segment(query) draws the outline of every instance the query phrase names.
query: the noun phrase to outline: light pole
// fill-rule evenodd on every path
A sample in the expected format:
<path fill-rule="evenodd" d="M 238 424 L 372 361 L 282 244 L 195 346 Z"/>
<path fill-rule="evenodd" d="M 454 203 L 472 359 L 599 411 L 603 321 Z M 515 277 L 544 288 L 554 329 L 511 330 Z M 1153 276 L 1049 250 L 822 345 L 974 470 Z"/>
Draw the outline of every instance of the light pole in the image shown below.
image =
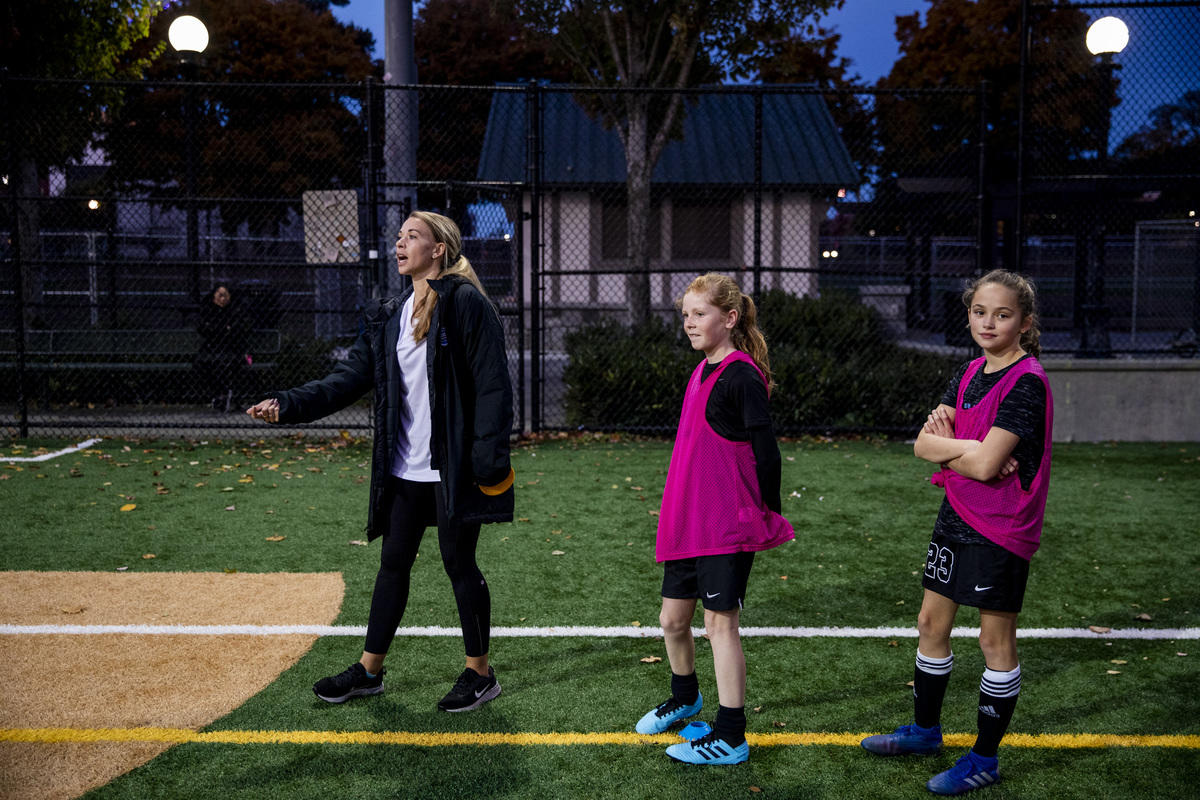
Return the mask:
<path fill-rule="evenodd" d="M 199 279 L 199 252 L 196 195 L 195 132 L 197 114 L 193 83 L 197 64 L 209 41 L 208 31 L 203 22 L 194 16 L 181 15 L 172 22 L 168 31 L 168 40 L 178 55 L 185 79 L 185 99 L 184 106 L 185 128 L 185 181 L 186 243 L 187 259 L 192 266 L 192 299 L 198 299 L 200 294 Z"/>
<path fill-rule="evenodd" d="M 1085 299 L 1082 307 L 1083 325 L 1077 357 L 1103 358 L 1111 356 L 1111 345 L 1106 324 L 1108 313 L 1104 298 L 1105 227 L 1100 219 L 1103 197 L 1093 208 L 1090 229 L 1086 243 Z M 1098 110 L 1096 171 L 1098 180 L 1107 177 L 1111 110 L 1115 102 L 1116 84 L 1115 72 L 1121 67 L 1113 61 L 1113 56 L 1122 51 L 1129 42 L 1129 33 L 1126 24 L 1116 17 L 1106 16 L 1094 21 L 1086 34 L 1086 46 L 1093 55 L 1098 57 L 1097 68 L 1101 93 Z"/>

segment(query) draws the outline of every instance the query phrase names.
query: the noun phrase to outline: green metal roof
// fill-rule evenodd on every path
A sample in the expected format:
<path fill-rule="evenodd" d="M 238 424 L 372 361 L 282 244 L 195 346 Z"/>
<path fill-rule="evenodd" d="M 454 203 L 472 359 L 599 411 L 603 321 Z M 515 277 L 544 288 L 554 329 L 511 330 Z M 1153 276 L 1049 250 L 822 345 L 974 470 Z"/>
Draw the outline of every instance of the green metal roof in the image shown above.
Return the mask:
<path fill-rule="evenodd" d="M 722 92 L 695 95 L 684 105 L 683 137 L 669 142 L 652 174 L 655 184 L 751 185 L 754 180 L 754 97 L 747 93 Z M 822 188 L 839 188 L 858 184 L 860 178 L 821 95 L 805 91 L 801 93 L 766 93 L 763 97 L 763 179 L 765 184 Z M 626 178 L 624 152 L 616 132 L 606 129 L 580 106 L 573 92 L 544 86 L 540 92 L 543 111 L 543 184 L 624 183 Z M 501 90 L 493 96 L 477 177 L 481 181 L 521 182 L 526 180 L 526 92 Z"/>

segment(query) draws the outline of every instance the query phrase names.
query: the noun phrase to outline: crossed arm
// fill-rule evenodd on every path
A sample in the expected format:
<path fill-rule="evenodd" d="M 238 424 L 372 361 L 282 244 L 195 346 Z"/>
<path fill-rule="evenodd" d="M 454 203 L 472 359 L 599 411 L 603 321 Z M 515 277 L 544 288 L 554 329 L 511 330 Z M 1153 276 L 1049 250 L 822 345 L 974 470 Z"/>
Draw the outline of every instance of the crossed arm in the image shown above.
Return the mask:
<path fill-rule="evenodd" d="M 1017 462 L 1011 455 L 1019 440 L 1017 435 L 997 427 L 992 427 L 982 441 L 955 438 L 953 425 L 955 409 L 942 403 L 931 412 L 916 440 L 913 451 L 917 457 L 946 467 L 966 477 L 981 481 L 986 481 L 1009 475 L 1017 469 Z"/>

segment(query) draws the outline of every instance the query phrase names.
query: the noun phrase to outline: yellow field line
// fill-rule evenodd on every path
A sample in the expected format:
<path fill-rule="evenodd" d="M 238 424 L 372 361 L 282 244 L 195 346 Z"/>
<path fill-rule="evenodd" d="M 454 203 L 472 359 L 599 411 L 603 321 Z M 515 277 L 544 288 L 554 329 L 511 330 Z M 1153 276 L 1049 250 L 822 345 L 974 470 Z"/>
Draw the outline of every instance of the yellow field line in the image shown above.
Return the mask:
<path fill-rule="evenodd" d="M 137 742 L 227 744 L 339 744 L 437 747 L 442 746 L 538 746 L 670 744 L 681 740 L 673 734 L 646 736 L 626 732 L 606 733 L 509 733 L 487 732 L 441 733 L 436 732 L 310 731 L 269 731 L 235 730 L 198 732 L 189 729 L 149 727 L 127 728 L 49 728 L 0 728 L 0 742 L 56 743 L 103 742 Z M 1003 738 L 1006 747 L 1057 749 L 1126 747 L 1200 749 L 1200 735 L 1039 734 L 1013 734 Z M 868 733 L 801 733 L 747 733 L 747 739 L 753 746 L 857 746 Z M 946 734 L 945 745 L 952 747 L 968 747 L 974 743 L 975 734 Z"/>

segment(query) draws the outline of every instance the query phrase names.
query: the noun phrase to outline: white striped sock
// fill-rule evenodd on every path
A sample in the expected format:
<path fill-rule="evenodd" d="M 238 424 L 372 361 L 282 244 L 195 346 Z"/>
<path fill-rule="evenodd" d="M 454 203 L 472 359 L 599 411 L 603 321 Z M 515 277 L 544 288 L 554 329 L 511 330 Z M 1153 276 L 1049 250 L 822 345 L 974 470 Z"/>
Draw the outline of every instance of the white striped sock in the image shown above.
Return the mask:
<path fill-rule="evenodd" d="M 1003 672 L 986 668 L 981 679 L 980 690 L 987 695 L 1000 698 L 1014 697 L 1019 694 L 1021 686 L 1021 670 L 1019 664 L 1014 670 Z"/>
<path fill-rule="evenodd" d="M 953 667 L 953 662 L 954 658 L 953 653 L 944 658 L 933 658 L 926 656 L 918 649 L 916 656 L 916 666 L 923 672 L 933 675 L 946 675 L 950 673 Z"/>

